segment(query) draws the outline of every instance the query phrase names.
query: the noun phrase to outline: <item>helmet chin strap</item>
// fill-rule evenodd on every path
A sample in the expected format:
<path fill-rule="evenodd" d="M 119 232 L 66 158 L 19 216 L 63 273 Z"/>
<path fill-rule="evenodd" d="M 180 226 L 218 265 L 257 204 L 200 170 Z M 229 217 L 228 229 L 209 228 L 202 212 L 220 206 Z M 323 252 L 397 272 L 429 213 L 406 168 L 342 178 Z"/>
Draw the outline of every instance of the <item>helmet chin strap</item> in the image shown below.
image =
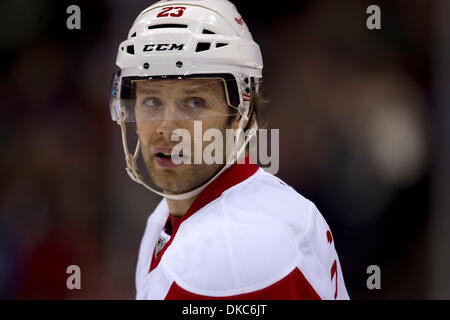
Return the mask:
<path fill-rule="evenodd" d="M 258 127 L 256 121 L 249 130 L 249 132 L 245 137 L 240 147 L 240 134 L 243 129 L 244 122 L 249 120 L 246 114 L 241 115 L 241 120 L 234 136 L 234 143 L 233 150 L 229 156 L 224 167 L 209 180 L 202 185 L 188 192 L 179 194 L 168 194 L 156 190 L 145 183 L 137 167 L 137 160 L 139 156 L 140 147 L 140 143 L 138 138 L 134 155 L 129 152 L 126 135 L 126 126 L 123 120 L 125 111 L 120 106 L 119 113 L 119 119 L 117 122 L 121 128 L 123 145 L 126 162 L 126 170 L 131 179 L 137 183 L 142 185 L 151 191 L 163 197 L 175 200 L 182 200 L 191 198 L 199 194 L 210 184 L 237 161 L 241 156 L 246 146 L 249 142 L 256 134 Z"/>

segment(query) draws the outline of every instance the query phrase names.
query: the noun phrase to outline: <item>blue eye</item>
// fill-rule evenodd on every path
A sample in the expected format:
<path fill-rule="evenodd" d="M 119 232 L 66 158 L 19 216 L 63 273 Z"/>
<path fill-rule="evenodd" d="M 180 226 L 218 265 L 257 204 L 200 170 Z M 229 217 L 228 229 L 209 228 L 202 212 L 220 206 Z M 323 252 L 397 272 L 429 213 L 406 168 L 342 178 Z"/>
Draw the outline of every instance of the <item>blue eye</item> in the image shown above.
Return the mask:
<path fill-rule="evenodd" d="M 157 107 L 162 105 L 162 101 L 160 99 L 153 97 L 152 97 L 144 100 L 144 105 L 150 107 Z"/>
<path fill-rule="evenodd" d="M 195 108 L 199 108 L 207 106 L 206 105 L 206 101 L 203 99 L 199 97 L 191 97 L 186 99 L 186 104 L 191 107 Z"/>

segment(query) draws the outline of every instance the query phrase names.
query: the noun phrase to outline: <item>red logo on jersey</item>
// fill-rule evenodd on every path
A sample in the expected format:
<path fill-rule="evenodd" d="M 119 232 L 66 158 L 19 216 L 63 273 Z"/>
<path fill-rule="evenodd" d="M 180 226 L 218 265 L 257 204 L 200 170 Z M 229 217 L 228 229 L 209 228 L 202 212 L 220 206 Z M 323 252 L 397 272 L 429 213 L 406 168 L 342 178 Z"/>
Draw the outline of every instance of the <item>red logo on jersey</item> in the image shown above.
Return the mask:
<path fill-rule="evenodd" d="M 244 22 L 242 18 L 235 18 L 235 20 L 239 25 L 243 26 L 243 24 Z"/>

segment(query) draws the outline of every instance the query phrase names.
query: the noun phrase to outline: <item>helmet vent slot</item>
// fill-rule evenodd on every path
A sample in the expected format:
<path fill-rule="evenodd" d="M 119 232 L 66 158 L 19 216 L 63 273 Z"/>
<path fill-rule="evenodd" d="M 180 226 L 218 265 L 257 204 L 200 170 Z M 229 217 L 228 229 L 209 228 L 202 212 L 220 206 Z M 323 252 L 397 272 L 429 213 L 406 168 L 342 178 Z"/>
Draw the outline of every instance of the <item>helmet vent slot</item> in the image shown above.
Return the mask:
<path fill-rule="evenodd" d="M 201 42 L 200 41 L 197 45 L 196 50 L 196 52 L 199 52 L 206 51 L 210 49 L 211 43 Z"/>
<path fill-rule="evenodd" d="M 135 32 L 129 37 L 131 38 L 132 37 L 136 37 L 136 32 Z"/>
<path fill-rule="evenodd" d="M 128 47 L 127 45 L 126 52 L 133 55 L 135 54 L 134 48 L 134 45 L 129 45 Z"/>
<path fill-rule="evenodd" d="M 187 28 L 188 26 L 184 24 L 157 24 L 159 25 L 154 25 L 148 26 L 149 31 L 150 30 L 154 29 L 169 28 Z"/>
<path fill-rule="evenodd" d="M 214 34 L 216 33 L 207 29 L 203 29 L 203 32 L 201 33 L 206 34 Z"/>
<path fill-rule="evenodd" d="M 227 43 L 217 43 L 216 46 L 216 48 L 224 47 L 225 46 L 230 45 Z"/>

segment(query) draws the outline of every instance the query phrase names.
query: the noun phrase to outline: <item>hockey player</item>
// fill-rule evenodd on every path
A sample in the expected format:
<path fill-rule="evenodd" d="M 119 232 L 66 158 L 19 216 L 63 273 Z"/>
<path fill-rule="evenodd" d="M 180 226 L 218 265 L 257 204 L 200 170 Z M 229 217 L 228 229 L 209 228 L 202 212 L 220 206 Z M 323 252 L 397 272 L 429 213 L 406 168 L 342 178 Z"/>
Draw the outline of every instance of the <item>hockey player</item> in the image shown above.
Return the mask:
<path fill-rule="evenodd" d="M 170 1 L 159 1 L 140 13 L 129 32 L 128 39 L 120 44 L 117 59 L 120 70 L 113 75 L 110 103 L 112 117 L 121 127 L 128 175 L 135 181 L 164 198 L 149 217 L 141 243 L 136 272 L 137 299 L 349 299 L 330 229 L 315 205 L 282 181 L 246 159 L 245 164 L 235 163 L 247 155 L 245 147 L 257 131 L 256 113 L 259 107 L 259 85 L 262 78 L 263 63 L 259 47 L 254 41 L 245 23 L 233 4 L 226 0 L 196 0 Z M 225 134 L 227 129 L 236 129 L 232 145 L 215 163 L 175 163 L 174 155 L 186 158 L 197 151 L 172 152 L 176 143 L 177 130 L 182 129 L 195 136 L 195 124 L 199 120 L 203 130 L 214 129 Z M 129 152 L 126 131 L 128 121 L 135 123 L 139 138 L 134 154 Z M 154 185 L 145 183 L 137 167 L 137 159 L 141 154 Z M 246 131 L 245 139 L 237 139 L 242 130 Z M 195 140 L 193 145 L 206 143 Z"/>

